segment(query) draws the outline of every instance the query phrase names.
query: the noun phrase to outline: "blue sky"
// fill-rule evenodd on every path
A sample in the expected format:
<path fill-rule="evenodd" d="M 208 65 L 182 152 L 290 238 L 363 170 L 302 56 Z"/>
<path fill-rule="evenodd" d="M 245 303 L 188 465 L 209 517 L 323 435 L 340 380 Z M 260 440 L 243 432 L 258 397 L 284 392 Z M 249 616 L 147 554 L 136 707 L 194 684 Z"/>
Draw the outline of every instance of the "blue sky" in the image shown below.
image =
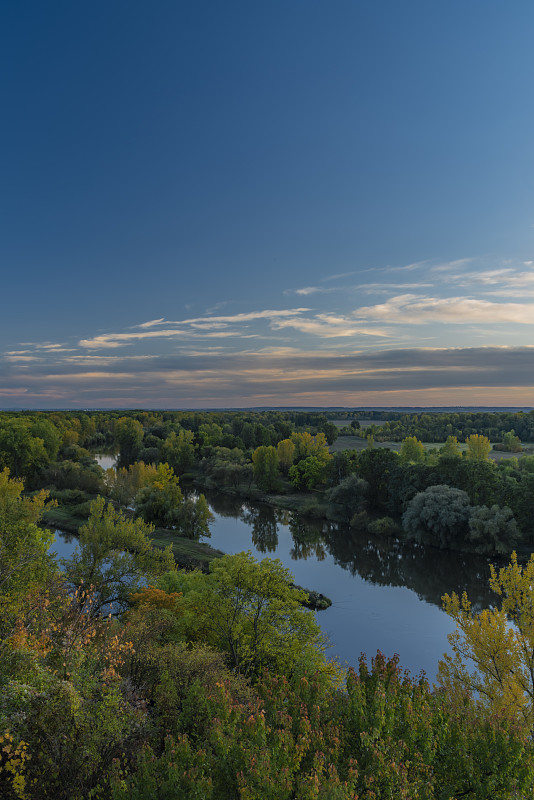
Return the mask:
<path fill-rule="evenodd" d="M 372 1 L 173 2 L 33 0 L 4 4 L 0 11 L 1 125 L 0 268 L 0 407 L 242 407 L 262 405 L 534 405 L 534 106 L 532 102 L 534 5 L 530 2 L 396 0 Z"/>

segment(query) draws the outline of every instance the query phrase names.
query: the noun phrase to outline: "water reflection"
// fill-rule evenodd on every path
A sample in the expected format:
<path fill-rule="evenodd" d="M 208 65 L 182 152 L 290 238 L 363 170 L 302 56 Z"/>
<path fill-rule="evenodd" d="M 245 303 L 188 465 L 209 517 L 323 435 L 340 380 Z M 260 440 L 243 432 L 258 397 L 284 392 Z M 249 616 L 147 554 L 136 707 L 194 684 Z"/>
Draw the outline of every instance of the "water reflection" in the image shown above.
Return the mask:
<path fill-rule="evenodd" d="M 101 454 L 94 454 L 95 459 L 101 468 L 105 470 L 117 467 L 116 466 L 117 455 L 109 453 L 103 453 Z"/>
<path fill-rule="evenodd" d="M 78 537 L 63 531 L 55 529 L 55 537 L 50 549 L 50 553 L 55 553 L 58 559 L 63 558 L 70 558 L 72 555 L 78 544 Z"/>
<path fill-rule="evenodd" d="M 295 515 L 289 521 L 289 528 L 293 541 L 293 546 L 290 551 L 291 557 L 295 560 L 313 557 L 320 561 L 324 561 L 326 554 L 325 544 L 321 527 L 317 524 L 311 523 Z"/>
<path fill-rule="evenodd" d="M 276 515 L 271 508 L 264 506 L 250 507 L 246 506 L 241 509 L 240 518 L 243 522 L 251 527 L 251 531 L 252 541 L 255 547 L 262 553 L 271 553 L 275 552 L 278 546 L 278 531 Z"/>
<path fill-rule="evenodd" d="M 413 544 L 404 544 L 396 539 L 379 537 L 334 525 L 327 525 L 322 527 L 327 550 L 339 565 L 353 574 L 378 585 L 407 587 L 416 592 L 419 597 L 427 602 L 441 607 L 443 594 L 454 591 L 460 594 L 466 590 L 476 610 L 495 603 L 495 596 L 488 587 L 489 572 L 489 559 L 479 556 L 435 549 Z"/>
<path fill-rule="evenodd" d="M 373 656 L 378 648 L 388 655 L 399 653 L 403 665 L 415 674 L 424 667 L 431 679 L 435 676 L 438 662 L 447 646 L 447 636 L 455 627 L 441 609 L 441 597 L 445 593 L 466 591 L 477 610 L 493 604 L 496 598 L 488 589 L 489 563 L 486 558 L 403 544 L 395 539 L 377 537 L 333 523 L 302 518 L 289 512 L 262 505 L 243 502 L 240 498 L 206 492 L 206 496 L 215 516 L 210 544 L 230 554 L 249 549 L 260 559 L 264 553 L 280 559 L 292 572 L 297 583 L 323 593 L 332 599 L 333 605 L 327 610 L 318 613 L 317 620 L 332 644 L 330 655 L 336 655 L 344 662 L 356 664 L 361 650 Z M 69 556 L 78 540 L 67 541 L 58 535 L 53 548 L 63 557 Z"/>
<path fill-rule="evenodd" d="M 252 544 L 262 553 L 274 553 L 278 547 L 280 526 L 287 528 L 291 536 L 292 544 L 289 554 L 292 560 L 313 559 L 324 561 L 329 554 L 334 562 L 352 575 L 379 586 L 406 587 L 415 592 L 420 599 L 441 608 L 443 594 L 454 591 L 460 594 L 466 590 L 476 610 L 493 605 L 496 600 L 488 585 L 490 560 L 482 556 L 439 550 L 412 544 L 404 544 L 395 538 L 374 536 L 339 524 L 321 520 L 312 520 L 267 506 L 246 504 L 239 498 L 207 492 L 207 498 L 213 510 L 221 516 L 238 518 L 251 528 Z"/>

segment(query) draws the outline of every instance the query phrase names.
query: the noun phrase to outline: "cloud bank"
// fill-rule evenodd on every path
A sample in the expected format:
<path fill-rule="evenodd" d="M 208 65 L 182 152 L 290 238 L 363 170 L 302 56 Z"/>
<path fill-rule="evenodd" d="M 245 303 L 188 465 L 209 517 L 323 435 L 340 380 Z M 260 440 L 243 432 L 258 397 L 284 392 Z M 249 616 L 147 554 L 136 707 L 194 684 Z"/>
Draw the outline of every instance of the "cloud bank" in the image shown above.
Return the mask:
<path fill-rule="evenodd" d="M 62 341 L 14 342 L 0 354 L 0 407 L 208 407 L 274 405 L 531 405 L 534 401 L 534 350 L 531 331 L 534 324 L 534 261 L 485 263 L 475 257 L 445 262 L 416 262 L 400 267 L 360 270 L 359 274 L 372 273 L 371 280 L 351 287 L 333 284 L 354 275 L 355 271 L 327 275 L 306 287 L 284 292 L 308 296 L 315 307 L 267 308 L 221 314 L 219 309 L 232 305 L 224 299 L 208 312 L 171 320 L 158 315 L 121 329 L 86 332 Z M 324 294 L 335 301 L 326 308 Z"/>
<path fill-rule="evenodd" d="M 144 357 L 137 356 L 80 358 L 67 356 L 54 362 L 35 364 L 22 370 L 5 361 L 0 365 L 2 386 L 0 401 L 5 408 L 13 406 L 17 397 L 28 407 L 144 407 L 242 407 L 262 405 L 359 405 L 462 404 L 496 405 L 498 396 L 505 405 L 531 405 L 534 398 L 534 347 L 500 348 L 413 348 L 344 354 L 291 351 L 290 347 L 279 352 L 199 353 Z"/>

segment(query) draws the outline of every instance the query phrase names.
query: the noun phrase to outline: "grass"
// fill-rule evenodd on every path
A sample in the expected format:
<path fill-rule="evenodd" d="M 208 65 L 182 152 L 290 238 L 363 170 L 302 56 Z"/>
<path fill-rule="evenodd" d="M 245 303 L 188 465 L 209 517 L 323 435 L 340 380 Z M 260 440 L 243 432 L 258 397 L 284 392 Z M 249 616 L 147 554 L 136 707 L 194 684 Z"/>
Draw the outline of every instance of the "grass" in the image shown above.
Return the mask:
<path fill-rule="evenodd" d="M 56 528 L 70 533 L 77 534 L 81 526 L 87 522 L 87 515 L 78 515 L 75 511 L 75 507 L 59 506 L 60 507 L 45 509 L 42 516 L 45 526 L 51 528 Z"/>
<path fill-rule="evenodd" d="M 174 556 L 177 563 L 180 567 L 195 567 L 206 570 L 211 560 L 223 556 L 223 552 L 217 549 L 213 548 L 206 542 L 197 542 L 188 538 L 179 536 L 172 530 L 160 528 L 156 528 L 151 538 L 151 540 L 155 547 L 164 548 L 171 544 Z"/>
<path fill-rule="evenodd" d="M 329 449 L 331 453 L 340 452 L 344 450 L 354 450 L 361 451 L 367 449 L 367 440 L 352 436 L 340 436 Z M 389 449 L 398 451 L 400 450 L 401 442 L 375 442 L 375 447 L 385 447 Z"/>

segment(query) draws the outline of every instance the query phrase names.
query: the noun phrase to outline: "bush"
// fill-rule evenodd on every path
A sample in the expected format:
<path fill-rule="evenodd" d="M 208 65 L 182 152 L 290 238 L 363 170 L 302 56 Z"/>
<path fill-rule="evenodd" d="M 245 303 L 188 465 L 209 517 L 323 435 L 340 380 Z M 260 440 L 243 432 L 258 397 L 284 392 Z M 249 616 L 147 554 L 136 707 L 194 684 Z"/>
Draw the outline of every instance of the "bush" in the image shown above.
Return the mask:
<path fill-rule="evenodd" d="M 356 530 L 366 531 L 368 529 L 369 519 L 368 513 L 366 511 L 362 511 L 353 515 L 353 516 L 350 522 L 350 527 Z"/>
<path fill-rule="evenodd" d="M 382 517 L 371 521 L 368 525 L 368 531 L 373 534 L 381 536 L 392 536 L 398 534 L 400 530 L 399 525 L 390 517 Z"/>

